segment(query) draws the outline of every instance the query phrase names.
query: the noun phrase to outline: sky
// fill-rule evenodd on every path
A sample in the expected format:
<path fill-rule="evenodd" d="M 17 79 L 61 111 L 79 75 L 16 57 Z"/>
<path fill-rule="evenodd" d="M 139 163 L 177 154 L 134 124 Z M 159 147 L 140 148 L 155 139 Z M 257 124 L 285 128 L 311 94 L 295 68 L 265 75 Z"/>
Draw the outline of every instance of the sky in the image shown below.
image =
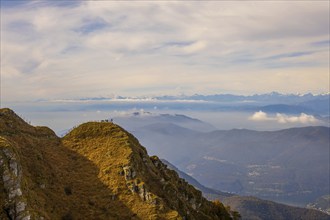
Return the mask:
<path fill-rule="evenodd" d="M 138 96 L 210 94 L 232 93 L 246 95 L 276 91 L 283 93 L 329 93 L 329 1 L 186 1 L 182 2 L 170 1 L 62 1 L 1 1 L 1 97 L 4 102 L 15 102 L 45 99 L 64 99 L 120 95 L 133 97 Z"/>

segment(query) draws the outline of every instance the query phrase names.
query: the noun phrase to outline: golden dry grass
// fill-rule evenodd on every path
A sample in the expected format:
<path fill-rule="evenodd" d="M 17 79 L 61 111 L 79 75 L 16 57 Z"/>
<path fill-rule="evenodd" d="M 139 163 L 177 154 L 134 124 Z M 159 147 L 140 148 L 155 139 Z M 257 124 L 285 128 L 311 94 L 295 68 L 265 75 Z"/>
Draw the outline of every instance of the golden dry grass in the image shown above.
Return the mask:
<path fill-rule="evenodd" d="M 22 185 L 23 193 L 27 199 L 28 207 L 33 218 L 40 215 L 46 219 L 159 219 L 181 219 L 186 214 L 192 219 L 230 219 L 227 212 L 202 198 L 201 193 L 185 182 L 173 171 L 166 169 L 156 156 L 151 158 L 147 155 L 146 149 L 140 145 L 137 139 L 120 127 L 110 122 L 89 122 L 81 125 L 74 129 L 62 139 L 58 138 L 50 129 L 43 127 L 34 127 L 29 125 L 8 109 L 0 109 L 0 135 L 7 141 L 0 141 L 0 147 L 10 147 L 14 149 L 21 165 L 23 174 Z M 134 182 L 140 187 L 145 186 L 150 194 L 151 201 L 143 201 L 137 193 L 132 193 L 126 185 Z M 133 180 L 124 180 L 123 171 L 124 166 L 129 166 L 136 172 Z M 186 199 L 195 199 L 201 206 L 197 213 Z M 5 193 L 0 194 L 1 202 L 5 197 Z M 4 185 L 0 181 L 0 187 Z"/>

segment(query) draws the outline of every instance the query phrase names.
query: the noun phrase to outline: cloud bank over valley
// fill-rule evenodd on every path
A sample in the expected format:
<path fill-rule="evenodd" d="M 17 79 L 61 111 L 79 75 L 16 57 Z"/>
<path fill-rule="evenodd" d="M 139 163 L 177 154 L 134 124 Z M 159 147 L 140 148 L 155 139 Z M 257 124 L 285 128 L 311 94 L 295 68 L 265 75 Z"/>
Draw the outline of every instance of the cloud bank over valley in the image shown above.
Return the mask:
<path fill-rule="evenodd" d="M 262 111 L 257 111 L 259 112 L 255 112 L 249 119 L 253 121 L 274 121 L 278 123 L 284 124 L 288 123 L 292 123 L 311 124 L 315 124 L 320 121 L 313 116 L 314 115 L 310 115 L 303 113 L 302 113 L 298 116 L 291 116 L 284 114 L 278 113 L 274 116 L 271 116 L 266 113 Z"/>

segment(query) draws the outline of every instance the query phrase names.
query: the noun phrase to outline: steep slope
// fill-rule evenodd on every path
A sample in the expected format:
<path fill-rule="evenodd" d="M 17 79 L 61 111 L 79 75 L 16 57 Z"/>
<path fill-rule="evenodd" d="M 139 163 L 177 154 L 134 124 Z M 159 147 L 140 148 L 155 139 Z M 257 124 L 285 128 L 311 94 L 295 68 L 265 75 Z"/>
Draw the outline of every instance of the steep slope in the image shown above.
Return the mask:
<path fill-rule="evenodd" d="M 217 200 L 215 199 L 221 200 L 228 197 L 234 196 L 235 194 L 224 192 L 207 187 L 198 182 L 198 181 L 184 172 L 180 170 L 172 164 L 166 160 L 165 159 L 161 159 L 162 162 L 166 165 L 167 165 L 168 169 L 174 170 L 177 174 L 178 172 L 179 177 L 186 180 L 189 184 L 193 185 L 194 187 L 202 192 L 204 196 L 210 200 Z"/>
<path fill-rule="evenodd" d="M 153 219 L 231 219 L 230 215 L 225 209 L 221 203 L 213 203 L 203 198 L 202 194 L 178 176 L 175 172 L 170 170 L 156 157 L 149 157 L 146 151 L 133 136 L 118 126 L 108 122 L 98 123 L 94 122 L 86 123 L 74 129 L 61 140 L 48 128 L 30 126 L 9 109 L 0 109 L 0 189 L 0 219 Z"/>
<path fill-rule="evenodd" d="M 191 219 L 208 219 L 217 218 L 223 213 L 216 213 L 216 207 L 202 197 L 200 192 L 195 190 L 194 188 L 178 177 L 176 173 L 167 169 L 165 165 L 156 157 L 148 157 L 145 148 L 142 147 L 134 137 L 116 125 L 109 123 L 94 123 L 90 122 L 80 126 L 65 136 L 63 141 L 64 145 L 93 162 L 100 170 L 98 176 L 100 180 L 112 190 L 119 199 L 129 206 L 130 209 L 139 216 L 144 219 L 151 216 L 166 218 L 176 218 L 185 216 Z"/>
<path fill-rule="evenodd" d="M 1 174 L 3 182 L 0 184 L 1 192 L 7 192 L 2 195 L 1 214 L 1 219 L 42 219 L 90 219 L 94 218 L 103 219 L 112 218 L 116 219 L 116 211 L 121 216 L 130 218 L 133 214 L 126 205 L 119 201 L 113 201 L 111 198 L 112 192 L 98 178 L 98 169 L 92 162 L 61 144 L 61 140 L 48 128 L 40 127 L 33 127 L 27 124 L 9 109 L 1 109 L 0 126 L 1 146 L 0 150 L 1 154 Z"/>

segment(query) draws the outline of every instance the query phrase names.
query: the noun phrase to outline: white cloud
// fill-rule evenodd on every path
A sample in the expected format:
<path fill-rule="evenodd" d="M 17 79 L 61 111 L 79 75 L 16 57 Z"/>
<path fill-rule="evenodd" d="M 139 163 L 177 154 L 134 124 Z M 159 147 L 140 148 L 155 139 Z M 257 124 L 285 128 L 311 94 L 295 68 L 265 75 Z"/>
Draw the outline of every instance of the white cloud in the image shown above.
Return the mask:
<path fill-rule="evenodd" d="M 251 117 L 250 115 L 249 120 L 258 121 L 262 122 L 263 121 L 272 121 L 283 124 L 294 123 L 307 124 L 311 124 L 319 122 L 313 115 L 310 115 L 303 113 L 297 116 L 291 116 L 284 114 L 278 113 L 274 116 L 271 116 L 266 113 L 262 111 L 257 111 L 259 112 L 255 112 Z"/>
<path fill-rule="evenodd" d="M 269 118 L 269 115 L 268 117 L 267 113 L 260 111 L 256 112 L 248 119 L 255 121 L 266 121 L 273 120 L 273 118 Z"/>
<path fill-rule="evenodd" d="M 306 124 L 315 123 L 319 121 L 314 117 L 315 116 L 309 115 L 302 113 L 298 116 L 288 116 L 284 114 L 277 113 L 276 116 L 277 122 L 282 123 L 299 123 Z"/>
<path fill-rule="evenodd" d="M 312 42 L 324 42 L 329 39 L 329 1 L 311 2 L 195 2 L 188 4 L 181 2 L 124 2 L 102 1 L 84 1 L 67 6 L 39 1 L 10 7 L 1 7 L 1 73 L 4 80 L 2 87 L 6 100 L 27 100 L 39 98 L 58 98 L 90 96 L 105 94 L 139 95 L 136 91 L 142 95 L 149 92 L 171 94 L 177 87 L 190 88 L 184 93 L 218 93 L 222 91 L 247 94 L 273 91 L 286 92 L 326 92 L 329 87 L 328 73 L 329 53 L 328 44 L 320 44 L 316 47 Z"/>

